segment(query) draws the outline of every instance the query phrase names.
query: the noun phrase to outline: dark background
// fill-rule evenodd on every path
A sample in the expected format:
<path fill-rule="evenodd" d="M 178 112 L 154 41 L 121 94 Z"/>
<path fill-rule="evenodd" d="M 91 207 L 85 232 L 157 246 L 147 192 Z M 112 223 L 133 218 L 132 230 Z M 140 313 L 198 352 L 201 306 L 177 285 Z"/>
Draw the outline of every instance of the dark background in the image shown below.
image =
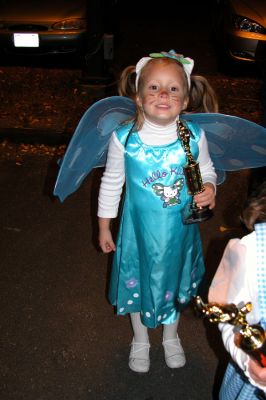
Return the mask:
<path fill-rule="evenodd" d="M 1 318 L 0 398 L 4 400 L 82 400 L 203 400 L 216 399 L 221 380 L 228 357 L 223 347 L 217 327 L 202 321 L 189 306 L 181 316 L 179 332 L 187 357 L 186 367 L 175 370 L 169 369 L 164 363 L 160 329 L 151 331 L 151 368 L 148 374 L 140 375 L 129 370 L 127 363 L 132 335 L 128 319 L 116 316 L 106 297 L 111 260 L 100 252 L 97 243 L 97 198 L 102 169 L 94 170 L 80 189 L 62 204 L 51 195 L 58 170 L 57 160 L 64 153 L 66 144 L 85 110 L 100 98 L 116 94 L 115 77 L 109 85 L 99 85 L 87 80 L 81 68 L 60 60 L 56 63 L 41 59 L 33 63 L 20 60 L 17 64 L 1 59 L 0 76 L 0 130 L 2 141 L 0 146 L 1 220 L 0 242 L 1 246 Z M 115 57 L 112 67 L 116 73 L 129 64 L 135 64 L 139 58 L 152 52 L 173 49 L 195 59 L 195 72 L 205 75 L 214 87 L 219 98 L 221 112 L 246 118 L 261 123 L 261 108 L 259 96 L 261 81 L 252 68 L 239 70 L 239 75 L 232 76 L 219 71 L 212 36 L 211 1 L 189 2 L 166 1 L 158 6 L 151 1 L 137 1 L 133 3 L 120 1 L 115 20 Z M 248 192 L 250 170 L 228 173 L 226 182 L 217 188 L 217 204 L 213 218 L 200 226 L 206 263 L 206 275 L 200 291 L 205 300 L 209 285 L 226 244 L 231 237 L 240 237 L 246 232 L 238 219 Z"/>

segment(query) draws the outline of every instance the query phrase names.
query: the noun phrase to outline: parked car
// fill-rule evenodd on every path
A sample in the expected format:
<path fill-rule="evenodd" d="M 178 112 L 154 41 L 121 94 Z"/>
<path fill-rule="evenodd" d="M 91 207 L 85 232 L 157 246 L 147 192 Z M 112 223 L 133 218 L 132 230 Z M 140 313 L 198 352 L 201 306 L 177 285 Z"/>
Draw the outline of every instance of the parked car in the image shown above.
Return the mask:
<path fill-rule="evenodd" d="M 217 51 L 229 60 L 240 61 L 246 63 L 253 63 L 256 58 L 256 51 L 259 43 L 266 43 L 266 0 L 217 0 L 214 21 L 214 29 Z"/>
<path fill-rule="evenodd" d="M 19 54 L 58 54 L 75 53 L 86 50 L 90 48 L 95 50 L 103 36 L 103 31 L 102 8 L 98 7 L 101 1 L 97 2 L 88 2 L 85 0 L 46 0 L 41 2 L 34 0 L 0 0 L 0 46 L 2 50 L 8 53 Z"/>
<path fill-rule="evenodd" d="M 15 60 L 21 62 L 40 60 L 40 56 L 49 57 L 49 61 L 67 56 L 68 63 L 77 62 L 88 75 L 95 77 L 105 77 L 108 73 L 108 61 L 113 59 L 114 32 L 115 28 L 114 24 L 118 0 L 46 0 L 42 1 L 32 0 L 0 0 L 0 50 L 2 62 L 9 62 L 11 56 L 15 56 Z"/>

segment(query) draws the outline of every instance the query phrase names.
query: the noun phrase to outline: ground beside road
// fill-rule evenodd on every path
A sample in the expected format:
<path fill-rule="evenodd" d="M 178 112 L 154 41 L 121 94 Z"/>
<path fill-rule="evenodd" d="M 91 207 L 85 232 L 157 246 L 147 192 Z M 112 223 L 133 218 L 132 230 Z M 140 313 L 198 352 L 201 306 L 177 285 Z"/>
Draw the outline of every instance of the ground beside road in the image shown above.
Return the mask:
<path fill-rule="evenodd" d="M 0 67 L 0 130 L 11 128 L 25 130 L 35 130 L 43 131 L 43 136 L 50 131 L 65 133 L 71 135 L 82 115 L 90 105 L 101 98 L 117 94 L 115 78 L 110 86 L 86 84 L 80 69 L 55 69 L 9 66 L 11 67 Z M 254 76 L 232 77 L 218 73 L 204 74 L 216 91 L 219 101 L 221 113 L 236 115 L 250 120 L 259 123 L 261 108 L 259 98 L 259 93 L 261 81 Z"/>
<path fill-rule="evenodd" d="M 58 152 L 62 154 L 76 127 L 82 115 L 93 103 L 102 98 L 117 94 L 115 80 L 107 87 L 89 84 L 84 81 L 81 69 L 54 69 L 6 66 L 0 68 L 0 133 L 1 147 L 5 153 L 0 156 L 7 158 L 9 154 L 14 156 L 14 150 L 17 158 L 21 159 L 26 152 L 44 154 Z M 261 105 L 259 96 L 261 81 L 253 76 L 245 76 L 237 78 L 217 73 L 213 74 L 204 74 L 216 91 L 219 101 L 221 113 L 242 117 L 257 123 L 261 123 Z M 13 143 L 23 143 L 23 145 L 14 147 Z"/>

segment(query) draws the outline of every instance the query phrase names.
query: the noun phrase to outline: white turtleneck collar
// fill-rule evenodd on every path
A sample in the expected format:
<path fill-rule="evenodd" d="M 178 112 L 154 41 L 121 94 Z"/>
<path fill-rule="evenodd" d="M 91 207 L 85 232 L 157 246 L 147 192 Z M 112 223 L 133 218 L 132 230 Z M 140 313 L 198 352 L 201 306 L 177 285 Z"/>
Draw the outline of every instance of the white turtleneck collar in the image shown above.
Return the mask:
<path fill-rule="evenodd" d="M 162 145 L 169 144 L 177 140 L 177 128 L 176 121 L 173 122 L 165 126 L 162 126 L 151 122 L 146 119 L 145 120 L 142 128 L 139 132 L 139 135 L 141 139 L 145 144 L 152 145 Z"/>

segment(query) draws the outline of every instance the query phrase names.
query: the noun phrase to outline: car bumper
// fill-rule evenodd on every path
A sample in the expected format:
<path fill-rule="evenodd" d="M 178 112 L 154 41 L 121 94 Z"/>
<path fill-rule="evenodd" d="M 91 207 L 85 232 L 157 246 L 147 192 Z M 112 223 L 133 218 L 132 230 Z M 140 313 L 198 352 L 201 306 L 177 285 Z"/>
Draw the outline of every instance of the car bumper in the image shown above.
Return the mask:
<path fill-rule="evenodd" d="M 26 47 L 16 47 L 14 41 L 14 33 L 7 32 L 0 32 L 0 47 L 4 52 L 12 54 L 60 54 L 75 53 L 80 52 L 85 49 L 88 43 L 88 39 L 86 31 L 72 32 L 35 32 L 38 34 L 39 42 L 38 47 L 24 46 Z"/>
<path fill-rule="evenodd" d="M 229 33 L 228 32 L 226 42 L 227 40 L 227 47 L 229 51 L 229 55 L 232 59 L 250 62 L 255 62 L 256 49 L 259 43 L 266 43 L 266 35 L 258 34 L 253 34 L 249 32 L 233 31 Z"/>

